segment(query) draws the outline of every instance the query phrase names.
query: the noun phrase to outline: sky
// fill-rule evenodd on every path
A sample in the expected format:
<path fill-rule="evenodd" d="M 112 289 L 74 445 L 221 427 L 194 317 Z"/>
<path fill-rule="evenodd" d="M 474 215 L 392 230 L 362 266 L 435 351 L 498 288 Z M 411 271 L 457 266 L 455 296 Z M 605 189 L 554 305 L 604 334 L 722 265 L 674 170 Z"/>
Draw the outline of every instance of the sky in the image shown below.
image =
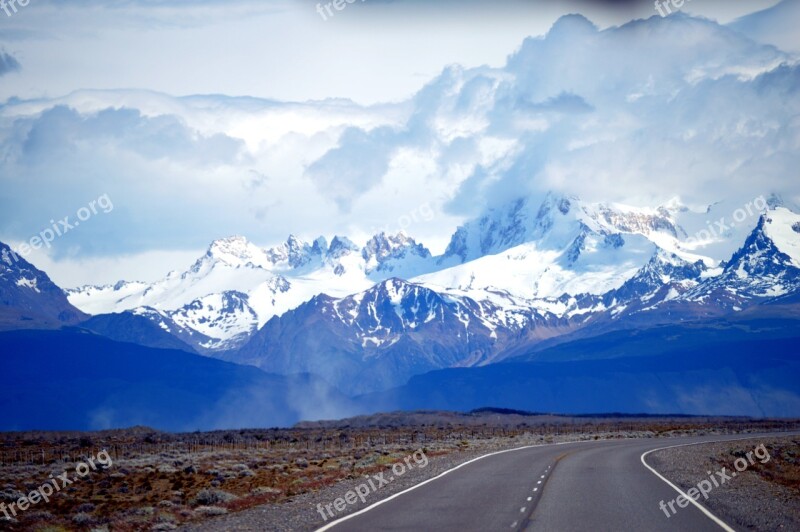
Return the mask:
<path fill-rule="evenodd" d="M 592 200 L 655 206 L 677 197 L 694 208 L 773 193 L 798 204 L 798 136 L 797 2 L 691 0 L 664 19 L 651 2 L 358 0 L 336 12 L 315 1 L 238 1 L 35 0 L 0 20 L 0 239 L 15 246 L 64 231 L 26 257 L 64 287 L 129 280 L 153 280 L 190 265 L 214 239 L 240 233 L 261 246 L 275 245 L 292 233 L 307 239 L 343 233 L 361 242 L 376 232 L 404 230 L 439 253 L 458 224 L 518 197 L 556 191 Z"/>

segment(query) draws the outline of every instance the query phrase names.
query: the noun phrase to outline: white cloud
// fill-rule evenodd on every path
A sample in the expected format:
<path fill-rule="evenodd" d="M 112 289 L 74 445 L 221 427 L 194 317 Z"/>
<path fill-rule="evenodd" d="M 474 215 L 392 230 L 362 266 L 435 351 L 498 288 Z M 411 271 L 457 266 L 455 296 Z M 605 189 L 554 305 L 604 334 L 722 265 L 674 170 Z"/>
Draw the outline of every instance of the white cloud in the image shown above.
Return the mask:
<path fill-rule="evenodd" d="M 602 31 L 580 16 L 564 17 L 543 37 L 527 39 L 504 67 L 448 67 L 408 100 L 366 107 L 344 99 L 294 103 L 245 97 L 201 96 L 179 98 L 152 91 L 80 91 L 55 99 L 12 100 L 0 109 L 0 239 L 23 240 L 104 192 L 114 199 L 114 212 L 80 228 L 55 244 L 53 272 L 65 261 L 64 278 L 79 279 L 73 265 L 107 257 L 134 256 L 130 268 L 154 250 L 196 251 L 215 238 L 239 233 L 264 246 L 282 240 L 289 232 L 305 236 L 348 234 L 365 239 L 376 228 L 402 228 L 424 242 L 443 243 L 458 222 L 490 205 L 552 189 L 596 200 L 656 205 L 678 194 L 688 202 L 705 204 L 775 192 L 800 200 L 794 168 L 800 167 L 800 101 L 797 94 L 799 69 L 793 56 L 756 43 L 721 25 L 681 14 L 667 19 L 653 18 Z"/>

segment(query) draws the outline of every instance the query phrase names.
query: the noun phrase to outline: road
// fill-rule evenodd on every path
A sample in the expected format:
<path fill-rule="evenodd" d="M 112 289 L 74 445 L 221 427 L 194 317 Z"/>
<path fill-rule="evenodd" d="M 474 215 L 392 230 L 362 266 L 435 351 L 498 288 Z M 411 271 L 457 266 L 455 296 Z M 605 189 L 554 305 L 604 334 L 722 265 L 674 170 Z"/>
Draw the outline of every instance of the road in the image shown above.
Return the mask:
<path fill-rule="evenodd" d="M 716 523 L 712 514 L 707 515 L 696 506 L 689 505 L 668 518 L 659 507 L 660 501 L 672 501 L 680 494 L 642 463 L 642 454 L 654 449 L 681 444 L 743 439 L 741 435 L 650 440 L 618 440 L 538 446 L 494 454 L 474 461 L 368 508 L 359 513 L 332 523 L 321 529 L 339 532 L 387 530 L 396 531 L 426 530 L 461 531 L 528 530 L 537 531 L 614 531 L 625 530 L 670 531 L 678 530 L 715 531 L 726 530 L 724 521 Z M 699 480 L 706 472 L 698 472 Z M 760 437 L 752 434 L 747 439 Z"/>

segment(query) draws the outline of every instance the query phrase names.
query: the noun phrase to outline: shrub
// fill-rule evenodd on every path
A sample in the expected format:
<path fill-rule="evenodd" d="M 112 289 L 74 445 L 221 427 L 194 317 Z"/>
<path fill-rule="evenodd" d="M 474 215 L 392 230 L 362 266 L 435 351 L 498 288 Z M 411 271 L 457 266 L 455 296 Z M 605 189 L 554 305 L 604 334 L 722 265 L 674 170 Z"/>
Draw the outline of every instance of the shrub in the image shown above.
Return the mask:
<path fill-rule="evenodd" d="M 200 506 L 211 506 L 231 501 L 237 499 L 236 495 L 217 489 L 202 489 L 197 495 L 193 501 L 193 505 Z"/>
<path fill-rule="evenodd" d="M 257 487 L 250 491 L 252 495 L 278 494 L 282 493 L 282 490 L 270 487 Z"/>
<path fill-rule="evenodd" d="M 224 508 L 213 506 L 201 506 L 195 509 L 195 513 L 205 517 L 210 517 L 222 515 L 227 514 L 228 510 Z"/>
<path fill-rule="evenodd" d="M 78 513 L 72 518 L 73 523 L 79 526 L 89 526 L 94 523 L 94 518 L 90 515 L 86 513 Z"/>

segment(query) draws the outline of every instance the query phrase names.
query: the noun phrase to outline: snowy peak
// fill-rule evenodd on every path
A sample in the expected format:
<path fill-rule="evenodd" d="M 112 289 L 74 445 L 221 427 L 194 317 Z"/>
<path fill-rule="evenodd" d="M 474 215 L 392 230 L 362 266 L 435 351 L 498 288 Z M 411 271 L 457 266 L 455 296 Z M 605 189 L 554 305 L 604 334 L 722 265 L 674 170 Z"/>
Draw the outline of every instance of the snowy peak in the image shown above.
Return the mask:
<path fill-rule="evenodd" d="M 738 277 L 773 275 L 782 273 L 785 268 L 800 268 L 800 216 L 782 207 L 764 213 L 760 218 L 757 226 L 747 239 L 742 248 L 733 255 L 725 268 L 726 272 L 737 272 Z"/>
<path fill-rule="evenodd" d="M 332 260 L 340 259 L 342 257 L 350 254 L 359 251 L 359 247 L 346 237 L 336 236 L 331 241 L 330 246 L 328 249 L 327 254 L 328 258 Z"/>
<path fill-rule="evenodd" d="M 291 269 L 299 269 L 312 263 L 319 262 L 327 252 L 327 242 L 325 238 L 321 237 L 317 239 L 311 244 L 301 240 L 294 235 L 290 235 L 284 243 L 266 250 L 266 254 L 271 265 Z"/>
<path fill-rule="evenodd" d="M 362 256 L 368 263 L 373 261 L 380 263 L 392 258 L 396 258 L 404 252 L 409 251 L 423 257 L 430 257 L 430 253 L 425 247 L 418 243 L 412 238 L 407 236 L 404 232 L 400 232 L 395 235 L 387 235 L 384 231 L 372 237 L 366 244 L 362 251 Z"/>
<path fill-rule="evenodd" d="M 215 350 L 238 347 L 244 341 L 256 330 L 258 323 L 258 314 L 250 307 L 248 295 L 237 291 L 228 291 L 217 294 L 211 294 L 193 301 L 178 310 L 166 313 L 180 326 L 200 333 L 210 339 L 199 344 L 201 348 Z"/>
<path fill-rule="evenodd" d="M 594 234 L 607 246 L 624 245 L 622 234 L 635 234 L 647 237 L 656 234 L 663 234 L 676 239 L 680 231 L 672 217 L 670 208 L 650 209 L 637 208 L 623 205 L 585 202 L 574 196 L 570 197 L 550 193 L 538 204 L 533 198 L 520 198 L 500 208 L 493 209 L 483 216 L 458 228 L 439 262 L 463 263 L 488 255 L 498 254 L 522 244 L 534 242 L 539 249 L 569 249 L 568 261 L 575 262 L 584 246 L 588 236 Z"/>
<path fill-rule="evenodd" d="M 800 291 L 800 216 L 784 207 L 779 207 L 768 211 L 760 217 L 758 224 L 740 249 L 734 253 L 719 276 L 710 279 L 689 293 L 690 300 L 706 302 L 717 300 L 720 305 L 726 308 L 741 309 L 749 300 L 773 298 Z"/>
<path fill-rule="evenodd" d="M 77 322 L 87 317 L 70 304 L 61 288 L 54 284 L 46 274 L 33 266 L 4 243 L 0 242 L 0 329 L 36 326 L 41 327 L 56 327 Z"/>
<path fill-rule="evenodd" d="M 239 236 L 231 237 L 214 241 L 210 246 L 205 257 L 234 268 L 247 266 L 256 267 L 267 267 L 269 263 L 267 256 L 263 250 L 254 244 L 250 243 L 245 237 Z"/>
<path fill-rule="evenodd" d="M 399 268 L 407 272 L 406 267 L 412 267 L 414 263 L 418 263 L 432 257 L 429 250 L 401 231 L 395 235 L 388 235 L 382 232 L 372 237 L 366 244 L 362 250 L 362 256 L 366 264 L 366 271 L 392 272 Z"/>
<path fill-rule="evenodd" d="M 800 214 L 797 214 L 784 207 L 779 207 L 769 211 L 763 218 L 763 231 L 766 237 L 770 239 L 776 247 L 791 263 L 795 267 L 800 268 Z"/>
<path fill-rule="evenodd" d="M 677 238 L 679 233 L 675 223 L 671 218 L 671 212 L 667 209 L 643 209 L 620 205 L 598 204 L 584 204 L 581 209 L 588 218 L 589 225 L 597 225 L 593 229 L 603 232 L 617 232 L 639 234 L 647 236 L 656 233 L 664 233 Z"/>
<path fill-rule="evenodd" d="M 549 194 L 536 212 L 529 198 L 520 198 L 501 208 L 492 209 L 486 214 L 478 219 L 459 227 L 451 239 L 442 260 L 458 257 L 462 263 L 487 255 L 496 254 L 541 236 L 554 225 L 555 213 L 568 214 L 570 207 L 570 200 Z"/>
<path fill-rule="evenodd" d="M 395 278 L 391 278 L 377 284 L 368 290 L 333 303 L 336 313 L 349 325 L 358 324 L 358 328 L 370 334 L 381 333 L 398 333 L 409 328 L 414 328 L 417 324 L 426 323 L 434 319 L 444 303 L 440 295 L 429 289 Z"/>
<path fill-rule="evenodd" d="M 414 328 L 419 324 L 429 322 L 442 315 L 442 310 L 446 303 L 444 299 L 438 293 L 419 285 L 412 284 L 396 278 L 392 278 L 380 283 L 368 293 L 376 302 L 381 302 L 387 310 L 391 309 L 400 319 L 404 327 Z"/>
<path fill-rule="evenodd" d="M 619 302 L 627 303 L 637 300 L 648 305 L 661 301 L 673 299 L 684 293 L 698 284 L 707 268 L 702 261 L 691 263 L 674 254 L 658 248 L 648 263 L 621 287 L 606 296 L 606 302 L 610 307 L 612 298 Z"/>

